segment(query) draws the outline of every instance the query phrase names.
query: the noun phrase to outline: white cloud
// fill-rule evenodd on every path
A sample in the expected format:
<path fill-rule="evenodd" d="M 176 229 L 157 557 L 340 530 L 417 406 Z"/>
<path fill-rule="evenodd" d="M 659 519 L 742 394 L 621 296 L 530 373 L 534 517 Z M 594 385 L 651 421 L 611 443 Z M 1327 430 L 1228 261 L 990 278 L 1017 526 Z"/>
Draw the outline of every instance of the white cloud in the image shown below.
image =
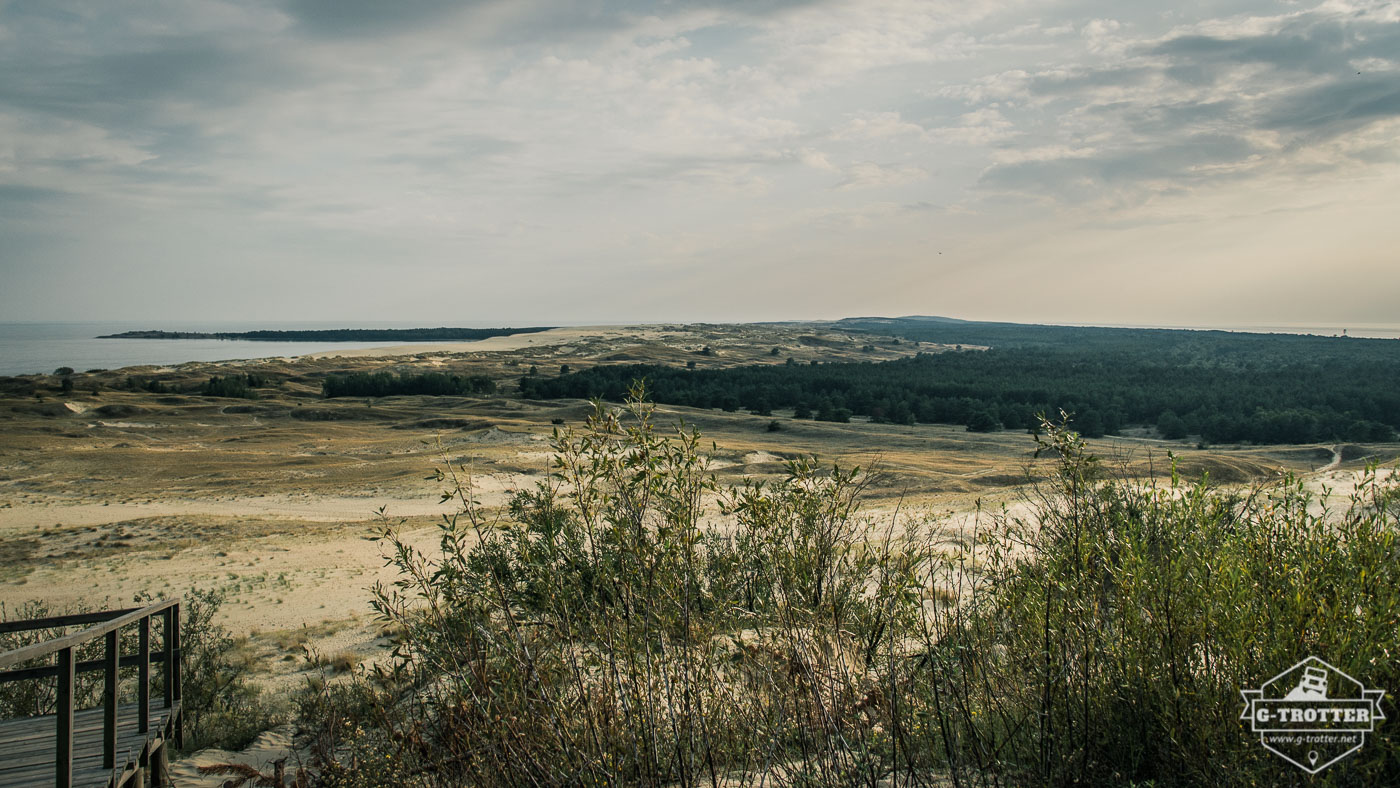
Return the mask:
<path fill-rule="evenodd" d="M 920 167 L 907 165 L 893 166 L 882 165 L 872 162 L 857 162 L 844 169 L 844 179 L 838 184 L 838 188 L 847 189 L 864 189 L 888 186 L 897 186 L 925 179 L 929 174 Z"/>
<path fill-rule="evenodd" d="M 908 136 L 915 139 L 924 139 L 927 134 L 926 130 L 918 124 L 904 120 L 898 112 L 888 112 L 863 113 L 849 119 L 831 135 L 834 140 L 874 140 Z"/>

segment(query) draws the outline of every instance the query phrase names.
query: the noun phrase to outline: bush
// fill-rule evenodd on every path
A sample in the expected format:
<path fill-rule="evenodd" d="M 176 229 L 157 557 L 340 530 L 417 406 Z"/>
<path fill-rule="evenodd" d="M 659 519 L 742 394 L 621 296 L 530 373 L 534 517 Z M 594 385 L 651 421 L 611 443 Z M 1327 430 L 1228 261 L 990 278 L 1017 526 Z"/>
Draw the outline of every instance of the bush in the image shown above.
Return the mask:
<path fill-rule="evenodd" d="M 135 391 L 142 390 L 151 393 L 163 394 L 172 393 L 172 389 L 162 381 L 157 379 L 141 379 L 130 375 L 126 380 L 125 386 L 129 390 Z"/>
<path fill-rule="evenodd" d="M 966 426 L 966 430 L 970 432 L 977 432 L 986 433 L 998 431 L 1002 429 L 1003 425 L 995 414 L 988 410 L 981 410 L 975 412 L 970 418 Z"/>
<path fill-rule="evenodd" d="M 214 620 L 227 595 L 222 591 L 193 589 L 183 595 L 181 609 L 181 646 L 183 657 L 182 703 L 184 708 L 186 749 L 191 751 L 209 747 L 237 750 L 247 745 L 259 734 L 277 724 L 276 713 L 258 685 L 252 682 L 255 656 L 238 649 L 230 632 Z M 138 604 L 144 604 L 147 600 L 138 598 Z"/>
<path fill-rule="evenodd" d="M 1295 479 L 1242 496 L 1171 478 L 1169 485 L 1112 479 L 1064 425 L 1045 424 L 1037 441 L 1055 472 L 1028 515 L 985 515 L 955 539 L 926 520 L 876 523 L 858 513 L 865 478 L 857 471 L 791 461 L 784 481 L 721 487 L 709 472 L 698 433 L 683 426 L 663 435 L 636 390 L 622 413 L 597 408 L 583 431 L 561 430 L 554 441 L 556 475 L 513 499 L 505 518 L 489 518 L 475 505 L 465 470 L 446 466 L 438 476 L 464 508 L 443 523 L 437 552 L 423 554 L 388 528 L 383 539 L 400 578 L 375 589 L 375 610 L 400 633 L 393 667 L 378 667 L 336 688 L 313 686 L 300 702 L 326 784 L 815 785 L 961 784 L 966 785 L 1274 784 L 1281 765 L 1239 726 L 1240 693 L 1314 652 L 1375 687 L 1400 687 L 1400 633 L 1394 625 L 1400 590 L 1392 581 L 1400 500 L 1395 485 L 1367 476 L 1347 513 L 1328 517 Z M 1400 776 L 1400 747 L 1377 735 L 1364 750 L 1316 780 L 1320 784 L 1384 784 Z M 719 501 L 720 519 L 705 515 L 708 500 Z"/>
<path fill-rule="evenodd" d="M 1281 764 L 1240 726 L 1240 689 L 1255 687 L 1309 654 L 1317 654 L 1373 686 L 1400 687 L 1400 666 L 1390 657 L 1400 646 L 1392 615 L 1400 606 L 1400 588 L 1375 578 L 1389 576 L 1396 551 L 1397 489 L 1368 473 L 1346 513 L 1330 517 L 1294 478 L 1246 495 L 1223 492 L 1173 477 L 1168 485 L 1110 479 L 1076 434 L 1049 424 L 1040 446 L 1057 459 L 1054 483 L 1031 518 L 997 515 L 966 557 L 979 559 L 984 570 L 964 583 L 963 604 L 934 618 L 926 664 L 908 673 L 906 703 L 934 710 L 940 732 L 926 746 L 951 748 L 953 770 L 979 776 L 992 772 L 1029 784 L 1261 785 L 1277 781 Z M 1316 779 L 1322 784 L 1391 784 L 1400 773 L 1400 749 L 1376 736 L 1358 756 Z"/>
<path fill-rule="evenodd" d="M 258 399 L 257 393 L 251 389 L 248 379 L 243 376 L 230 375 L 225 377 L 213 376 L 200 387 L 200 395 L 207 396 L 229 398 Z"/>
<path fill-rule="evenodd" d="M 556 440 L 558 477 L 514 497 L 508 522 L 493 525 L 471 504 L 443 525 L 439 554 L 422 555 L 390 531 L 385 538 L 402 579 L 376 589 L 376 609 L 403 630 L 395 674 L 406 697 L 385 720 L 371 713 L 353 736 L 314 725 L 333 785 L 425 779 L 451 784 L 691 784 L 729 777 L 751 782 L 774 757 L 826 783 L 858 781 L 884 771 L 881 741 L 859 701 L 874 689 L 868 669 L 884 660 L 896 619 L 908 619 L 920 603 L 917 592 L 890 596 L 889 588 L 908 586 L 910 559 L 891 564 L 889 556 L 909 556 L 900 539 L 856 516 L 859 473 L 840 469 L 820 475 L 810 463 L 792 462 L 786 483 L 717 489 L 696 432 L 682 427 L 666 437 L 652 424 L 649 407 L 634 399 L 625 416 L 598 409 L 583 432 L 564 431 Z M 701 527 L 705 497 L 719 493 L 734 529 Z M 361 779 L 350 765 L 387 763 L 398 771 Z M 443 476 L 452 494 L 472 499 L 449 467 Z"/>
<path fill-rule="evenodd" d="M 1177 440 L 1187 437 L 1188 429 L 1184 420 L 1171 410 L 1166 410 L 1160 416 L 1156 425 L 1163 438 L 1170 440 Z"/>

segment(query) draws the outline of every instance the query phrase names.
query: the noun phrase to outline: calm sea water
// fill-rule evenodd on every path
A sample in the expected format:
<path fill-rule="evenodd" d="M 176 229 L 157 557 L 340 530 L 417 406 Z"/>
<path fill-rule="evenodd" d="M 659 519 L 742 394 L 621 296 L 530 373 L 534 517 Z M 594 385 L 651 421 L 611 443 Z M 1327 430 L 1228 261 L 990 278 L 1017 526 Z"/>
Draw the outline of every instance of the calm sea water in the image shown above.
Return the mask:
<path fill-rule="evenodd" d="M 263 323 L 212 322 L 193 324 L 159 324 L 148 322 L 92 322 L 0 323 L 0 375 L 51 373 L 58 367 L 67 366 L 79 371 L 97 368 L 110 369 L 140 365 L 166 365 L 192 361 L 213 361 L 299 355 L 330 350 L 401 345 L 405 342 L 277 342 L 230 340 L 184 340 L 96 339 L 98 335 L 145 329 L 209 332 L 218 331 L 245 331 L 268 328 L 285 329 L 349 328 L 347 323 L 280 322 L 274 325 Z M 364 322 L 353 326 L 371 328 L 405 328 L 422 327 L 413 323 Z M 469 322 L 453 324 L 461 327 L 490 327 Z"/>

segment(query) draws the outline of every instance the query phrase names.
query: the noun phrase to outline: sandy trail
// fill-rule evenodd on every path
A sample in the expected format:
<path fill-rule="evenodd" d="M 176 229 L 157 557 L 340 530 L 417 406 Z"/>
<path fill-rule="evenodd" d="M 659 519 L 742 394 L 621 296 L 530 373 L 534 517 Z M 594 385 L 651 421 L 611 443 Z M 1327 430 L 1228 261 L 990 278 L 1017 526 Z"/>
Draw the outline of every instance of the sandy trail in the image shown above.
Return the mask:
<path fill-rule="evenodd" d="M 1342 461 L 1342 454 L 1340 445 L 1331 446 L 1332 458 L 1329 463 L 1317 469 L 1314 473 L 1323 473 L 1331 471 L 1339 467 Z"/>

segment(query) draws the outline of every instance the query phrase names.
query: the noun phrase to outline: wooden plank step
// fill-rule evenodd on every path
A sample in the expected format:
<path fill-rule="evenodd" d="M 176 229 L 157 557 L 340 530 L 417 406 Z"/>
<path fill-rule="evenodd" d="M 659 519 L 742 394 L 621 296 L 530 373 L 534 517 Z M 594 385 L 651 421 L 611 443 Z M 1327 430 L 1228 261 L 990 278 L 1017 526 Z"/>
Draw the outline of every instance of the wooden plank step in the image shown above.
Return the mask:
<path fill-rule="evenodd" d="M 52 739 L 56 732 L 56 721 L 52 715 L 26 719 L 29 724 L 21 728 L 16 728 L 6 735 L 0 735 L 0 747 L 10 744 L 16 744 L 35 739 Z M 75 742 L 85 733 L 102 730 L 103 721 L 100 708 L 74 713 L 74 730 Z M 119 716 L 119 727 L 129 726 L 135 729 L 137 720 L 134 705 L 129 711 L 123 710 Z M 149 719 L 153 727 L 159 721 L 163 722 L 169 711 L 162 706 L 150 709 Z"/>
<path fill-rule="evenodd" d="M 172 710 L 156 703 L 150 710 L 148 733 L 138 733 L 136 704 L 123 704 L 119 709 L 115 770 L 102 767 L 103 747 L 102 709 L 87 709 L 74 714 L 73 785 L 82 788 L 106 786 L 113 777 L 121 775 L 125 767 L 136 762 L 147 743 L 161 737 L 169 720 L 178 712 L 178 705 Z M 0 738 L 0 788 L 12 788 L 53 785 L 56 751 L 56 718 L 52 715 L 9 721 L 21 725 L 8 724 Z"/>

